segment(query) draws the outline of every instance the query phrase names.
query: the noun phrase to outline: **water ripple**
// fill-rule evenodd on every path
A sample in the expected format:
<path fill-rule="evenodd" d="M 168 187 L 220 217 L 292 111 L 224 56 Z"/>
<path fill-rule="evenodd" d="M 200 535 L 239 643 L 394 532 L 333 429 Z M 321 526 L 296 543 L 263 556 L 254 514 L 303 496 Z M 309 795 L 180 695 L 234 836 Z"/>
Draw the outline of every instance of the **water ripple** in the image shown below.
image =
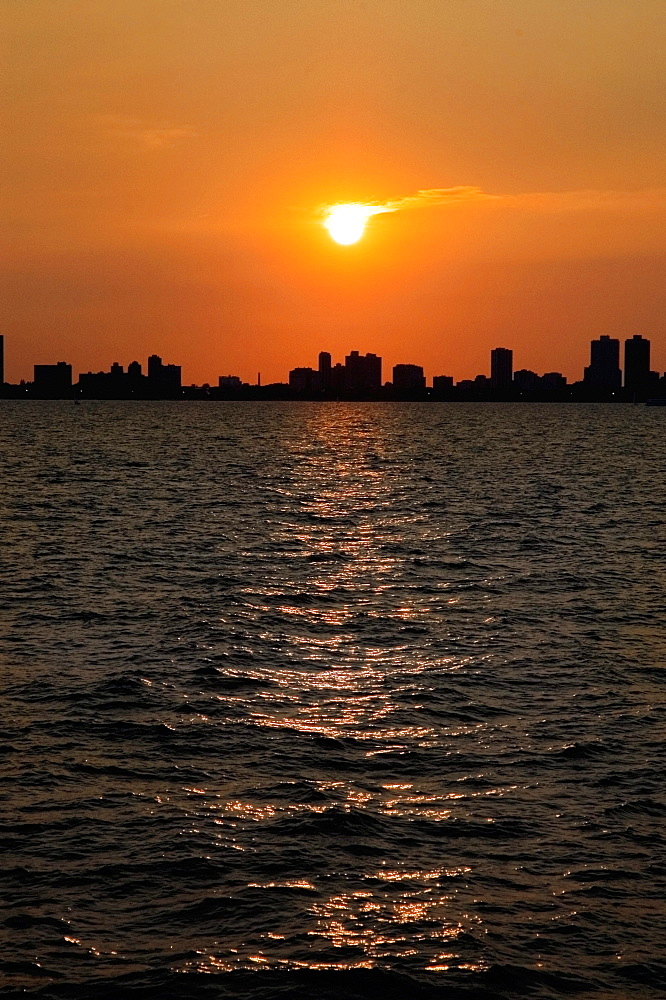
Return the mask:
<path fill-rule="evenodd" d="M 3 598 L 0 674 L 5 707 L 0 746 L 6 777 L 0 831 L 4 862 L 2 995 L 57 997 L 377 998 L 446 996 L 482 1000 L 577 996 L 606 1000 L 658 1000 L 666 986 L 661 941 L 666 883 L 664 708 L 666 537 L 663 413 L 626 406 L 225 403 L 1 402 L 0 457 L 8 476 L 0 500 Z"/>

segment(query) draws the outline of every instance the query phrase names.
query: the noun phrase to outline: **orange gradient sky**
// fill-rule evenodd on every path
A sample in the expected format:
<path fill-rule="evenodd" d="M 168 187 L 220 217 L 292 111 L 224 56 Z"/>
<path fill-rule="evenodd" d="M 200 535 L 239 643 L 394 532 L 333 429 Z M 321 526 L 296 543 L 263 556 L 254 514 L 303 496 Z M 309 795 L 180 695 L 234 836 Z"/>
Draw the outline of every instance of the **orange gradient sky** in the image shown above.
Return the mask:
<path fill-rule="evenodd" d="M 385 380 L 396 362 L 424 364 L 427 375 L 452 374 L 458 379 L 488 371 L 491 347 L 513 347 L 515 366 L 581 377 L 592 337 L 645 335 L 652 340 L 652 368 L 666 368 L 666 218 L 665 95 L 666 4 L 659 0 L 77 0 L 4 0 L 0 7 L 3 52 L 2 255 L 3 286 L 0 331 L 5 334 L 6 380 L 31 379 L 33 364 L 69 360 L 76 374 L 157 354 L 183 366 L 184 382 L 215 382 L 219 374 L 238 374 L 248 381 L 286 380 L 290 367 L 315 364 L 318 351 L 329 350 L 337 361 L 352 349 L 383 355 Z M 397 210 L 370 217 L 363 239 L 349 247 L 335 244 L 322 225 L 321 206 L 346 201 L 397 204 Z"/>

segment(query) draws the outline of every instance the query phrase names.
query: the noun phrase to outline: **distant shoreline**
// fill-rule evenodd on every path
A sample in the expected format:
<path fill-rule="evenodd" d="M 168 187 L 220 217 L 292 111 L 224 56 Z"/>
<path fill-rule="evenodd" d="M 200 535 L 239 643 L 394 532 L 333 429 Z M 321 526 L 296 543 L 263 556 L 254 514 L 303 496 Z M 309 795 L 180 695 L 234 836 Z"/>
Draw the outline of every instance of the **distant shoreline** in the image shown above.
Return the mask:
<path fill-rule="evenodd" d="M 351 395 L 338 397 L 315 395 L 307 395 L 258 391 L 232 394 L 221 394 L 216 390 L 209 392 L 184 390 L 180 395 L 130 396 L 111 395 L 106 396 L 50 395 L 22 391 L 1 393 L 0 400 L 27 401 L 57 401 L 77 403 L 88 402 L 219 402 L 299 402 L 328 403 L 421 403 L 434 404 L 447 403 L 522 404 L 529 403 L 566 404 L 591 403 L 638 405 L 666 405 L 666 400 L 651 398 L 634 399 L 623 393 L 611 395 L 585 393 L 553 396 L 537 395 L 523 395 L 519 396 L 454 394 L 441 396 L 431 394 L 415 395 Z"/>

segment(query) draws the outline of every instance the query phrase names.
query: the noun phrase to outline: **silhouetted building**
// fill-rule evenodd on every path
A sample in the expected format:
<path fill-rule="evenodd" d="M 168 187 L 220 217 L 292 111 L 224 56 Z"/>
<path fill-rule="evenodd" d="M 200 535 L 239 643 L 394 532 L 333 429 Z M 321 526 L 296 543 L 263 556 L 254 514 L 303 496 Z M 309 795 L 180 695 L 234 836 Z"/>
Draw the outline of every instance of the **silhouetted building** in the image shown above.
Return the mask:
<path fill-rule="evenodd" d="M 319 372 L 309 367 L 300 367 L 294 369 L 289 372 L 289 385 L 292 390 L 297 393 L 309 394 L 317 392 L 320 388 L 319 379 Z"/>
<path fill-rule="evenodd" d="M 393 388 L 398 391 L 411 392 L 417 391 L 425 389 L 426 382 L 423 367 L 411 364 L 398 364 L 393 367 Z"/>
<path fill-rule="evenodd" d="M 491 382 L 493 387 L 501 389 L 510 388 L 512 381 L 512 364 L 513 352 L 509 349 L 499 347 L 491 350 Z"/>
<path fill-rule="evenodd" d="M 119 395 L 125 396 L 126 392 L 119 393 L 117 384 L 118 380 L 113 380 L 110 372 L 99 371 L 95 372 L 79 373 L 78 382 L 78 388 L 79 394 L 85 398 L 112 398 Z"/>
<path fill-rule="evenodd" d="M 95 372 L 79 373 L 77 386 L 78 385 L 79 393 L 85 398 L 104 398 L 107 396 L 108 380 L 109 376 L 107 372 Z"/>
<path fill-rule="evenodd" d="M 584 383 L 588 386 L 600 390 L 612 392 L 619 390 L 621 386 L 622 377 L 619 365 L 619 340 L 603 335 L 598 340 L 591 340 L 591 363 L 584 371 Z"/>
<path fill-rule="evenodd" d="M 112 393 L 115 396 L 123 397 L 128 395 L 128 383 L 127 376 L 123 367 L 115 361 L 111 366 L 109 374 L 109 381 Z"/>
<path fill-rule="evenodd" d="M 0 385 L 3 385 L 5 380 L 4 377 L 4 335 L 0 335 Z"/>
<path fill-rule="evenodd" d="M 567 385 L 567 381 L 565 376 L 558 372 L 550 372 L 544 374 L 541 378 L 541 384 L 543 388 L 552 391 L 560 391 L 565 389 Z"/>
<path fill-rule="evenodd" d="M 142 367 L 139 362 L 133 361 L 128 366 L 126 378 L 126 383 L 129 396 L 141 396 L 144 391 L 144 386 L 147 380 L 142 374 Z"/>
<path fill-rule="evenodd" d="M 148 367 L 147 374 L 149 379 L 153 380 L 157 380 L 159 379 L 162 367 L 162 360 L 160 356 L 152 355 L 148 359 Z"/>
<path fill-rule="evenodd" d="M 635 335 L 631 338 L 624 341 L 624 388 L 631 394 L 641 395 L 647 393 L 650 382 L 650 341 L 639 335 Z"/>
<path fill-rule="evenodd" d="M 344 364 L 337 363 L 331 368 L 330 385 L 331 391 L 336 394 L 340 394 L 344 392 L 346 384 L 346 369 Z"/>
<path fill-rule="evenodd" d="M 182 382 L 182 373 L 181 366 L 172 364 L 162 365 L 162 383 L 168 391 L 179 392 Z"/>
<path fill-rule="evenodd" d="M 59 362 L 54 365 L 34 365 L 34 389 L 36 393 L 51 396 L 70 395 L 72 387 L 72 370 L 71 365 L 65 362 Z"/>
<path fill-rule="evenodd" d="M 153 355 L 148 358 L 148 375 L 149 391 L 153 394 L 159 396 L 171 396 L 179 394 L 181 387 L 181 367 L 173 364 L 163 364 L 160 356 Z"/>
<path fill-rule="evenodd" d="M 376 392 L 381 386 L 381 358 L 374 354 L 360 355 L 358 351 L 353 351 L 345 358 L 345 387 L 347 392 L 354 393 Z"/>
<path fill-rule="evenodd" d="M 432 381 L 433 391 L 437 394 L 442 394 L 450 392 L 453 388 L 454 380 L 452 376 L 440 375 L 442 376 L 434 376 Z"/>
<path fill-rule="evenodd" d="M 517 370 L 513 376 L 513 384 L 520 392 L 534 392 L 540 387 L 541 379 L 538 374 L 530 370 Z"/>
<path fill-rule="evenodd" d="M 242 386 L 242 379 L 238 376 L 232 375 L 218 376 L 218 387 L 221 389 L 240 389 Z"/>
<path fill-rule="evenodd" d="M 331 387 L 331 365 L 332 361 L 330 352 L 319 352 L 319 377 L 321 389 L 326 392 L 330 391 Z"/>
<path fill-rule="evenodd" d="M 483 374 L 479 374 L 473 379 L 468 379 L 462 380 L 456 383 L 456 394 L 459 396 L 468 396 L 473 399 L 484 398 L 491 391 L 491 379 Z"/>

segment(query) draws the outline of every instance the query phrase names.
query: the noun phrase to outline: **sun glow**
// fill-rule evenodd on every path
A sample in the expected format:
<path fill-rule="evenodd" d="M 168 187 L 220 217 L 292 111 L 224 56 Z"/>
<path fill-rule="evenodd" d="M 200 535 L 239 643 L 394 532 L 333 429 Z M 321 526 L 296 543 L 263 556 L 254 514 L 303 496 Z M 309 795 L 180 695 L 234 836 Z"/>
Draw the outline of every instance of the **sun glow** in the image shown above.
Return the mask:
<path fill-rule="evenodd" d="M 363 235 L 368 218 L 384 210 L 381 207 L 350 203 L 332 206 L 327 211 L 323 223 L 334 241 L 342 245 L 349 245 L 357 242 Z"/>

